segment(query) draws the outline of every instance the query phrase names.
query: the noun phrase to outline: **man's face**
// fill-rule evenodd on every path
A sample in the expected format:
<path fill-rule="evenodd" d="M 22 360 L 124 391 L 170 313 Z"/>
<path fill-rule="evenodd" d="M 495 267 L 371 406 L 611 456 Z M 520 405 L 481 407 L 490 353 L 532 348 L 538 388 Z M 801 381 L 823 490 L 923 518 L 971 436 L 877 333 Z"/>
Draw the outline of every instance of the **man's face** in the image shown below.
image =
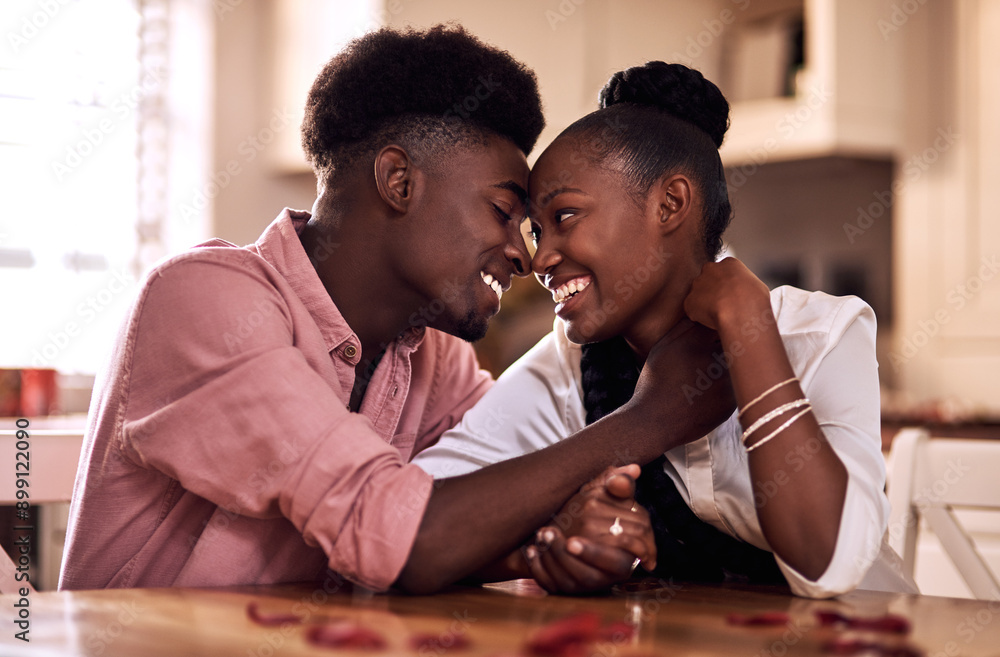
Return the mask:
<path fill-rule="evenodd" d="M 489 319 L 499 311 L 501 294 L 509 288 L 513 275 L 527 275 L 531 263 L 519 228 L 525 214 L 529 170 L 524 154 L 508 140 L 491 138 L 486 146 L 459 148 L 426 174 L 425 183 L 411 214 L 407 215 L 397 259 L 400 277 L 419 295 L 420 307 L 410 318 L 411 326 L 427 325 L 472 342 L 485 336 Z"/>

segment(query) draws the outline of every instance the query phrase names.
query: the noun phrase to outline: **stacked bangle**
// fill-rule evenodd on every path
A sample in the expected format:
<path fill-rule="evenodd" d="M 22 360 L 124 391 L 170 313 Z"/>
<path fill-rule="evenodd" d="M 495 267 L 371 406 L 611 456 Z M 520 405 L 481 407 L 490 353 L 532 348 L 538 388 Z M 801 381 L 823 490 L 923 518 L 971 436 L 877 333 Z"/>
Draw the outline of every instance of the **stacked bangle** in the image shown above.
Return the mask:
<path fill-rule="evenodd" d="M 789 427 L 793 423 L 800 418 L 811 411 L 811 405 L 805 400 L 798 400 L 805 402 L 805 407 L 776 429 L 762 439 L 746 447 L 746 439 L 747 435 L 745 432 L 743 441 L 748 453 L 759 447 L 770 440 Z"/>
<path fill-rule="evenodd" d="M 777 384 L 776 384 L 759 395 L 740 410 L 737 415 L 738 419 L 741 419 L 743 414 L 754 405 L 762 400 L 766 396 L 780 388 L 788 384 L 798 380 L 797 377 L 792 377 Z"/>
<path fill-rule="evenodd" d="M 802 398 L 780 405 L 759 418 L 743 432 L 742 442 L 749 452 L 770 440 L 811 410 L 811 404 L 807 399 Z M 769 422 L 797 408 L 804 408 L 790 419 L 762 439 L 748 446 L 748 440 L 752 434 Z"/>
<path fill-rule="evenodd" d="M 796 408 L 810 405 L 809 401 L 803 398 L 779 406 L 761 417 L 743 432 L 743 442 L 745 443 L 748 437 L 766 423 Z"/>

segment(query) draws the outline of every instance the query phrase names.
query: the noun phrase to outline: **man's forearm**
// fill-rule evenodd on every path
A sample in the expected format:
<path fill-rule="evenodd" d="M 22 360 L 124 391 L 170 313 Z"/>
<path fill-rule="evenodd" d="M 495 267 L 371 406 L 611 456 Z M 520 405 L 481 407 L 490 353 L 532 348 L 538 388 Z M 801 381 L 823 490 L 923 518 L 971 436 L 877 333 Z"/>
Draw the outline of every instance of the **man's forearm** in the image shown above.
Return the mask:
<path fill-rule="evenodd" d="M 612 464 L 647 463 L 669 448 L 704 436 L 704 423 L 697 421 L 682 398 L 666 400 L 655 412 L 629 405 L 560 442 L 545 449 L 487 467 L 474 473 L 437 482 L 408 561 L 397 582 L 401 588 L 415 592 L 428 593 L 499 560 L 522 544 L 531 533 L 550 519 L 581 486 Z"/>
<path fill-rule="evenodd" d="M 517 548 L 504 557 L 481 568 L 464 578 L 464 582 L 475 584 L 504 581 L 515 579 L 531 578 L 531 574 L 523 555 L 521 548 Z"/>

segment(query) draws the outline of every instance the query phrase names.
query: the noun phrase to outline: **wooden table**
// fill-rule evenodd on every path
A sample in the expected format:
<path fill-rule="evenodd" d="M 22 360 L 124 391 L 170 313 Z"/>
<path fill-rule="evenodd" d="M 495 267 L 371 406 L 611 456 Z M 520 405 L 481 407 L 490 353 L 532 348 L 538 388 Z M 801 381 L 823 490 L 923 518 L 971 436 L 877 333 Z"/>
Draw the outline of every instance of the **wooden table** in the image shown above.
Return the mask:
<path fill-rule="evenodd" d="M 0 596 L 3 613 L 0 654 L 53 655 L 240 656 L 360 654 L 401 655 L 528 655 L 527 642 L 547 623 L 581 612 L 597 612 L 605 624 L 621 620 L 638 628 L 631 641 L 600 640 L 580 654 L 605 656 L 675 655 L 771 657 L 832 654 L 823 646 L 835 637 L 862 636 L 888 646 L 905 645 L 928 657 L 1000 655 L 1000 602 L 856 592 L 836 600 L 816 601 L 796 598 L 779 588 L 702 586 L 634 586 L 607 596 L 577 598 L 545 595 L 532 582 L 518 581 L 480 588 L 457 588 L 448 593 L 425 597 L 373 594 L 330 582 L 325 586 L 305 585 L 219 589 L 148 589 L 72 592 L 39 592 L 30 595 L 30 645 L 15 639 L 10 613 L 18 596 Z M 379 632 L 390 644 L 385 650 L 361 652 L 311 646 L 304 639 L 309 626 L 345 618 Z M 889 612 L 907 617 L 914 627 L 908 636 L 821 627 L 814 612 L 828 609 L 850 616 L 879 616 Z M 733 625 L 726 620 L 730 613 L 753 614 L 782 611 L 790 616 L 788 624 L 756 627 Z M 294 613 L 306 622 L 263 627 L 249 619 L 246 607 L 255 600 L 263 614 Z M 464 636 L 470 645 L 461 649 L 445 649 L 451 639 L 414 649 L 410 642 L 419 634 L 438 636 L 447 631 Z"/>

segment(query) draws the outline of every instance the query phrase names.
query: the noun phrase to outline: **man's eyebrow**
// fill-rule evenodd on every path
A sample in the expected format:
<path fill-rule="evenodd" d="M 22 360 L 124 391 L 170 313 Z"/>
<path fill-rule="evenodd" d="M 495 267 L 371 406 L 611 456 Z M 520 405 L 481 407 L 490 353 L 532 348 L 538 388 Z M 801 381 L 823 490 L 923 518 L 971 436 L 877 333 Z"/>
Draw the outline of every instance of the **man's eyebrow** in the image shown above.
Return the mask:
<path fill-rule="evenodd" d="M 493 187 L 507 190 L 515 194 L 518 198 L 521 204 L 526 204 L 528 199 L 528 192 L 521 185 L 511 180 L 494 184 Z"/>

